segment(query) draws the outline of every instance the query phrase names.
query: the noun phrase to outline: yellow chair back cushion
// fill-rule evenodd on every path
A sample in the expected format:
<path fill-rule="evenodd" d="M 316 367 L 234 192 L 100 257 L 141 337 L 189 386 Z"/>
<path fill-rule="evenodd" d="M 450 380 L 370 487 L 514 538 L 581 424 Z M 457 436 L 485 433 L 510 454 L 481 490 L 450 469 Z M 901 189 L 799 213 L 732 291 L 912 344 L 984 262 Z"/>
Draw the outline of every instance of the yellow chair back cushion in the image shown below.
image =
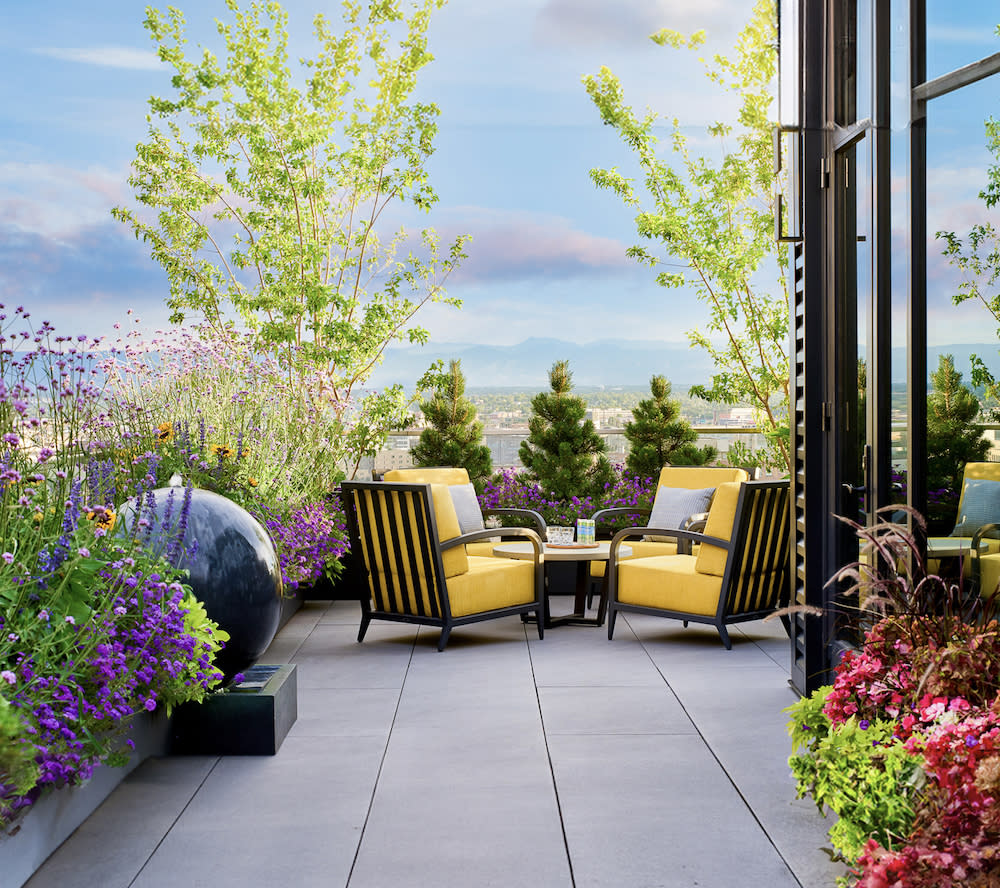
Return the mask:
<path fill-rule="evenodd" d="M 462 467 L 430 467 L 426 468 L 417 467 L 413 468 L 388 470 L 383 476 L 383 480 L 387 482 L 408 483 L 423 483 L 453 485 L 465 484 L 470 482 L 467 470 Z"/>
<path fill-rule="evenodd" d="M 657 486 L 664 486 L 672 488 L 682 488 L 694 490 L 717 486 L 723 483 L 744 481 L 749 480 L 748 472 L 740 468 L 727 467 L 680 466 L 665 466 L 661 470 Z"/>
<path fill-rule="evenodd" d="M 445 541 L 461 535 L 461 530 L 457 514 L 447 484 L 443 483 L 430 483 L 439 541 Z M 457 546 L 442 552 L 442 561 L 446 578 L 450 578 L 466 573 L 469 569 L 468 557 L 464 546 Z"/>
<path fill-rule="evenodd" d="M 729 540 L 732 534 L 740 491 L 742 486 L 741 482 L 733 481 L 718 485 L 709 513 L 704 531 L 706 535 Z M 703 542 L 696 557 L 695 569 L 700 573 L 720 577 L 724 575 L 728 551 L 719 547 Z"/>

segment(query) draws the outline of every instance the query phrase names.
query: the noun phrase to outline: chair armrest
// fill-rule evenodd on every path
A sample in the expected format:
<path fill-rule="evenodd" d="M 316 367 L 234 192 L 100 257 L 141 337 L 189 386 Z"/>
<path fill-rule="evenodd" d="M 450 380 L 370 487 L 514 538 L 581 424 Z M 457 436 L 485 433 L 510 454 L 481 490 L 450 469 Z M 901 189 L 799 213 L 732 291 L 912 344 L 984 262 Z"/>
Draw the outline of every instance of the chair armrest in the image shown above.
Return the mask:
<path fill-rule="evenodd" d="M 544 534 L 546 526 L 545 520 L 541 514 L 535 510 L 511 508 L 482 509 L 483 516 L 516 517 L 531 520 L 539 533 Z"/>
<path fill-rule="evenodd" d="M 505 538 L 519 538 L 527 540 L 533 543 L 535 560 L 539 560 L 543 551 L 543 545 L 542 540 L 538 533 L 529 528 L 496 528 L 473 531 L 440 542 L 441 551 L 471 542 L 498 537 Z"/>
<path fill-rule="evenodd" d="M 630 538 L 644 536 L 651 533 L 660 536 L 668 536 L 676 538 L 679 546 L 682 541 L 716 546 L 728 550 L 732 548 L 732 541 L 693 531 L 669 528 L 631 527 L 617 532 L 611 541 L 609 559 L 613 562 L 617 560 L 617 553 L 623 541 Z"/>
<path fill-rule="evenodd" d="M 1000 537 L 1000 523 L 989 523 L 979 527 L 972 537 L 971 547 L 974 555 L 978 555 L 978 546 L 983 538 L 995 538 Z"/>
<path fill-rule="evenodd" d="M 682 521 L 680 529 L 685 530 L 699 532 L 703 532 L 705 526 L 706 526 L 709 512 L 692 514 Z"/>

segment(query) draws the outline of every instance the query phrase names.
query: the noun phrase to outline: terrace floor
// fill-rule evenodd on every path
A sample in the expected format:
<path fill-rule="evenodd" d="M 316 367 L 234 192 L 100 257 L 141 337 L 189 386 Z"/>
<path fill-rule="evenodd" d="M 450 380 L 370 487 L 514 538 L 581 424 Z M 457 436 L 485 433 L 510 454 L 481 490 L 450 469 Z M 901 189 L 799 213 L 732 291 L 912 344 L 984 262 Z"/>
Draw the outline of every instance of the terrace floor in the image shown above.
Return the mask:
<path fill-rule="evenodd" d="M 788 641 L 779 622 L 745 624 L 733 632 L 734 648 L 726 652 L 712 628 L 620 614 L 613 643 L 602 629 L 572 626 L 550 629 L 542 641 L 516 617 L 455 629 L 445 653 L 436 652 L 437 632 L 398 624 L 373 623 L 363 644 L 355 642 L 360 610 L 355 603 L 308 602 L 279 633 L 261 663 L 297 663 L 298 719 L 275 757 L 153 757 L 133 772 L 27 883 L 28 888 L 195 888 L 301 888 L 305 886 L 477 888 L 488 885 L 527 888 L 831 888 L 842 870 L 823 853 L 828 825 L 809 801 L 796 801 L 786 762 L 789 752 L 784 708 L 796 699 L 788 684 Z"/>

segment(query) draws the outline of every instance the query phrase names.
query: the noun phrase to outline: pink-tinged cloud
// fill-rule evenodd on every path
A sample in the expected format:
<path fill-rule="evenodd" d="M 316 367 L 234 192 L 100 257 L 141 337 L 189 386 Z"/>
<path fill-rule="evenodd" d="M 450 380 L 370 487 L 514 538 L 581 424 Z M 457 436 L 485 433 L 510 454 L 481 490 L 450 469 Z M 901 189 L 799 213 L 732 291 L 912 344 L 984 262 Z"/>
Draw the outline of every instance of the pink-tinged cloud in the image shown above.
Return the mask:
<path fill-rule="evenodd" d="M 525 213 L 491 213 L 476 210 L 463 219 L 458 212 L 454 213 L 447 228 L 452 238 L 458 232 L 471 234 L 472 240 L 466 246 L 468 257 L 451 279 L 453 283 L 479 283 L 540 278 L 569 278 L 583 275 L 610 274 L 635 265 L 625 254 L 627 245 L 615 239 L 592 234 L 574 228 L 569 220 L 559 217 L 548 217 Z"/>

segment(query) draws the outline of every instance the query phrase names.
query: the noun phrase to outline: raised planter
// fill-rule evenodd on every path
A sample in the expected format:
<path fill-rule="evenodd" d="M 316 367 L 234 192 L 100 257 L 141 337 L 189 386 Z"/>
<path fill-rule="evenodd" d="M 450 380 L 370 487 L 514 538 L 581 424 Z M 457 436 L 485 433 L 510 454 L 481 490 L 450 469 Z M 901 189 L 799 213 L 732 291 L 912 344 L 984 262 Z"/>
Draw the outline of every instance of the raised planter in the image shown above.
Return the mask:
<path fill-rule="evenodd" d="M 168 745 L 169 723 L 162 709 L 152 713 L 140 713 L 134 717 L 130 734 L 135 746 L 127 765 L 120 768 L 99 766 L 89 780 L 77 786 L 51 790 L 39 798 L 9 830 L 0 833 L 0 882 L 4 888 L 20 888 L 44 862 L 135 768 L 149 757 L 165 754 Z"/>

